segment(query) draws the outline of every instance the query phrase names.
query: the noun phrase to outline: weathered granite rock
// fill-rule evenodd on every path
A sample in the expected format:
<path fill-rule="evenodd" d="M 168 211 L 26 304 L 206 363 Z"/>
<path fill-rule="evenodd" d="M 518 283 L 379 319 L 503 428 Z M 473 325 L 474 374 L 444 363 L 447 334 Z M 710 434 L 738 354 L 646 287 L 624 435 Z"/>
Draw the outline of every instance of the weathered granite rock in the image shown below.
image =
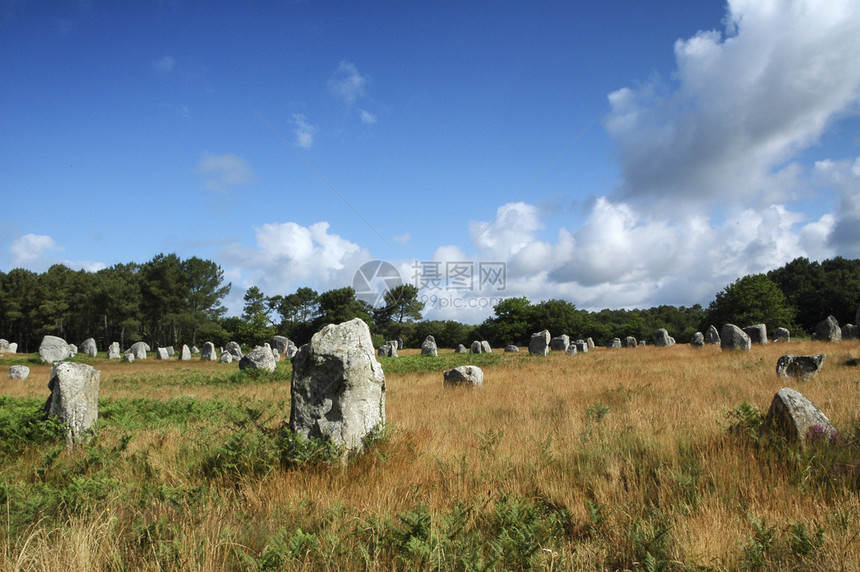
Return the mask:
<path fill-rule="evenodd" d="M 365 441 L 385 424 L 385 382 L 382 367 L 374 356 L 370 332 L 366 323 L 358 318 L 338 325 L 328 325 L 314 335 L 310 343 L 302 346 L 293 360 L 290 427 L 295 432 L 305 436 L 329 441 L 346 453 L 358 452 L 363 448 Z"/>
<path fill-rule="evenodd" d="M 579 346 L 575 343 L 571 343 L 568 348 L 566 352 L 569 355 L 575 355 L 579 352 L 577 348 Z"/>
<path fill-rule="evenodd" d="M 235 361 L 241 360 L 243 356 L 241 348 L 239 344 L 234 341 L 229 341 L 224 347 L 224 352 L 230 353 Z"/>
<path fill-rule="evenodd" d="M 435 339 L 432 335 L 428 335 L 425 339 L 422 344 L 421 351 L 421 355 L 438 356 L 438 349 L 436 344 Z"/>
<path fill-rule="evenodd" d="M 570 344 L 570 340 L 568 335 L 564 334 L 552 338 L 550 342 L 550 350 L 557 351 L 566 352 Z"/>
<path fill-rule="evenodd" d="M 12 353 L 14 353 L 10 351 L 10 346 L 9 342 L 5 339 L 0 338 L 0 354 Z"/>
<path fill-rule="evenodd" d="M 151 351 L 151 348 L 144 342 L 135 342 L 129 349 L 136 359 L 147 359 L 147 352 Z"/>
<path fill-rule="evenodd" d="M 469 353 L 469 350 L 462 344 L 458 344 L 458 347 L 455 349 L 455 353 L 462 354 Z"/>
<path fill-rule="evenodd" d="M 575 345 L 578 351 L 578 352 L 583 353 L 587 352 L 589 350 L 589 346 L 587 342 L 588 341 L 581 340 L 581 339 L 576 341 L 574 345 Z"/>
<path fill-rule="evenodd" d="M 842 339 L 857 339 L 860 334 L 860 325 L 847 324 L 842 327 Z"/>
<path fill-rule="evenodd" d="M 8 346 L 8 350 L 6 353 L 14 354 L 17 353 L 18 343 L 14 342 L 10 342 Z"/>
<path fill-rule="evenodd" d="M 377 356 L 381 357 L 398 357 L 397 348 L 397 340 L 393 341 L 389 341 L 384 344 L 378 348 Z"/>
<path fill-rule="evenodd" d="M 168 356 L 172 356 L 176 354 L 176 352 L 173 346 L 166 346 L 165 349 L 167 350 Z"/>
<path fill-rule="evenodd" d="M 287 351 L 288 344 L 290 341 L 287 337 L 278 335 L 274 335 L 271 341 L 271 347 L 277 350 L 280 354 L 285 355 Z"/>
<path fill-rule="evenodd" d="M 67 342 L 61 338 L 55 336 L 45 335 L 42 340 L 38 351 L 39 355 L 40 361 L 44 363 L 51 363 L 67 359 L 72 356 L 71 348 Z"/>
<path fill-rule="evenodd" d="M 520 351 L 519 350 L 518 346 L 511 344 L 509 344 L 504 348 L 504 352 L 509 353 L 517 353 Z"/>
<path fill-rule="evenodd" d="M 49 417 L 55 417 L 66 426 L 66 445 L 76 445 L 85 441 L 91 436 L 98 418 L 98 396 L 100 381 L 100 372 L 87 364 L 62 362 L 52 365 L 49 386 L 51 394 L 46 403 L 45 410 Z"/>
<path fill-rule="evenodd" d="M 492 349 L 488 341 L 486 340 L 482 340 L 481 342 L 482 352 L 485 353 L 492 353 Z"/>
<path fill-rule="evenodd" d="M 483 383 L 483 372 L 478 366 L 465 365 L 448 370 L 443 373 L 445 387 L 456 387 L 460 386 L 475 387 L 480 387 Z"/>
<path fill-rule="evenodd" d="M 179 358 L 178 356 L 179 361 L 190 361 L 192 357 L 192 352 L 189 347 L 184 343 L 179 353 Z"/>
<path fill-rule="evenodd" d="M 692 347 L 699 348 L 703 347 L 705 343 L 704 335 L 700 332 L 695 332 L 691 340 L 690 344 Z"/>
<path fill-rule="evenodd" d="M 221 363 L 231 364 L 234 360 L 233 356 L 230 352 L 226 351 L 222 351 L 219 361 Z"/>
<path fill-rule="evenodd" d="M 276 363 L 270 347 L 260 347 L 258 346 L 243 356 L 239 361 L 239 370 L 261 370 L 269 372 L 274 372 L 276 367 Z"/>
<path fill-rule="evenodd" d="M 483 346 L 479 340 L 474 340 L 471 345 L 470 348 L 470 353 L 474 354 L 478 354 L 483 353 Z"/>
<path fill-rule="evenodd" d="M 814 377 L 821 367 L 826 357 L 826 354 L 807 355 L 794 355 L 788 354 L 781 356 L 777 362 L 776 371 L 777 375 L 783 377 L 797 377 L 808 380 Z"/>
<path fill-rule="evenodd" d="M 818 340 L 832 342 L 836 343 L 842 340 L 841 329 L 835 317 L 831 315 L 817 324 L 813 335 L 813 339 Z"/>
<path fill-rule="evenodd" d="M 156 359 L 159 360 L 169 360 L 170 355 L 167 349 L 167 348 L 162 347 L 158 347 L 156 350 Z"/>
<path fill-rule="evenodd" d="M 634 348 L 638 347 L 638 342 L 636 338 L 632 336 L 626 336 L 622 341 L 622 347 L 627 348 Z"/>
<path fill-rule="evenodd" d="M 720 332 L 721 344 L 721 350 L 734 350 L 751 351 L 751 341 L 749 336 L 740 328 L 733 324 L 725 324 Z"/>
<path fill-rule="evenodd" d="M 190 350 L 193 355 L 196 355 L 201 353 L 199 348 L 195 345 L 193 345 Z"/>
<path fill-rule="evenodd" d="M 80 352 L 88 356 L 93 358 L 97 356 L 97 346 L 94 338 L 89 338 L 82 342 L 79 348 Z"/>
<path fill-rule="evenodd" d="M 594 349 L 595 347 L 595 345 L 593 339 L 590 337 L 589 336 L 586 340 L 588 350 L 589 349 Z"/>
<path fill-rule="evenodd" d="M 766 324 L 756 324 L 743 328 L 743 330 L 750 338 L 751 344 L 756 344 L 763 345 L 768 343 Z"/>
<path fill-rule="evenodd" d="M 704 340 L 706 344 L 715 345 L 721 344 L 721 339 L 719 333 L 714 325 L 710 325 L 706 331 L 704 335 Z"/>
<path fill-rule="evenodd" d="M 200 356 L 201 361 L 217 361 L 218 357 L 216 349 L 212 342 L 205 342 L 201 351 Z"/>
<path fill-rule="evenodd" d="M 774 342 L 789 342 L 791 338 L 789 330 L 783 327 L 778 327 L 775 332 L 775 337 Z"/>
<path fill-rule="evenodd" d="M 658 347 L 669 347 L 675 345 L 675 340 L 671 337 L 666 329 L 662 328 L 656 330 L 654 334 L 654 345 Z"/>
<path fill-rule="evenodd" d="M 74 357 L 78 353 L 78 349 L 76 345 L 74 344 L 69 344 L 70 352 L 70 357 Z"/>
<path fill-rule="evenodd" d="M 121 359 L 121 352 L 120 346 L 118 342 L 112 342 L 108 348 L 107 355 L 108 359 Z"/>
<path fill-rule="evenodd" d="M 621 339 L 616 337 L 617 338 L 614 338 L 608 342 L 606 347 L 609 349 L 620 349 L 622 348 L 622 344 Z"/>
<path fill-rule="evenodd" d="M 21 365 L 11 365 L 8 374 L 9 379 L 26 380 L 29 375 L 30 371 L 29 367 Z"/>
<path fill-rule="evenodd" d="M 549 347 L 551 336 L 548 330 L 543 330 L 543 331 L 532 334 L 529 344 L 529 353 L 533 355 L 547 355 L 549 351 Z"/>
<path fill-rule="evenodd" d="M 135 357 L 133 353 L 129 352 L 125 352 L 127 353 L 124 353 L 122 358 L 125 362 L 132 363 L 135 361 Z"/>
<path fill-rule="evenodd" d="M 774 397 L 768 412 L 764 426 L 766 431 L 776 431 L 790 441 L 803 444 L 818 443 L 826 443 L 836 437 L 837 433 L 830 421 L 821 410 L 805 397 L 794 389 L 786 387 L 778 391 Z"/>

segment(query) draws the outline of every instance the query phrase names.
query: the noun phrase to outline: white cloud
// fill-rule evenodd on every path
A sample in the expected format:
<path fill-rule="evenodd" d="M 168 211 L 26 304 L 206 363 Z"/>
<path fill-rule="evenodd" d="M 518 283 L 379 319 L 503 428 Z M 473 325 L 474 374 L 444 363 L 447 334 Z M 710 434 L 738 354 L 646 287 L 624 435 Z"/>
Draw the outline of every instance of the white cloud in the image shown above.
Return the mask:
<path fill-rule="evenodd" d="M 254 181 L 253 171 L 249 164 L 243 158 L 229 153 L 221 155 L 205 152 L 201 156 L 194 173 L 204 179 L 206 188 L 214 191 L 225 192 L 237 186 L 244 186 Z"/>
<path fill-rule="evenodd" d="M 359 111 L 361 122 L 365 124 L 376 124 L 378 121 L 378 117 L 374 114 L 364 109 L 360 109 Z"/>
<path fill-rule="evenodd" d="M 677 212 L 678 208 L 728 203 L 753 206 L 788 200 L 796 188 L 799 166 L 786 163 L 818 140 L 828 126 L 844 114 L 855 110 L 860 96 L 860 4 L 849 0 L 836 0 L 824 4 L 815 0 L 729 1 L 726 36 L 711 30 L 675 43 L 677 69 L 672 85 L 649 84 L 636 89 L 623 88 L 609 95 L 611 110 L 604 125 L 618 146 L 623 178 L 617 196 L 629 202 L 643 200 L 650 212 Z"/>
<path fill-rule="evenodd" d="M 366 89 L 369 82 L 369 78 L 359 72 L 355 64 L 347 61 L 341 61 L 337 68 L 332 75 L 328 82 L 328 86 L 330 93 L 347 104 L 352 105 L 358 98 L 366 95 Z"/>
<path fill-rule="evenodd" d="M 36 267 L 44 266 L 45 260 L 48 255 L 59 250 L 53 239 L 49 236 L 36 234 L 26 234 L 14 240 L 9 249 L 12 259 L 12 267 L 19 267 L 33 269 Z"/>
<path fill-rule="evenodd" d="M 292 116 L 291 122 L 294 126 L 294 132 L 296 145 L 303 148 L 308 148 L 312 147 L 317 127 L 309 122 L 303 114 L 294 113 Z"/>
<path fill-rule="evenodd" d="M 152 64 L 154 70 L 160 73 L 167 73 L 173 71 L 175 64 L 175 59 L 169 55 L 165 55 L 157 60 Z"/>
<path fill-rule="evenodd" d="M 822 183 L 832 187 L 838 194 L 838 206 L 835 216 L 831 216 L 831 231 L 827 237 L 828 244 L 835 249 L 842 256 L 853 258 L 860 258 L 860 157 L 852 161 L 838 161 L 826 160 L 818 161 L 815 166 L 816 174 Z"/>

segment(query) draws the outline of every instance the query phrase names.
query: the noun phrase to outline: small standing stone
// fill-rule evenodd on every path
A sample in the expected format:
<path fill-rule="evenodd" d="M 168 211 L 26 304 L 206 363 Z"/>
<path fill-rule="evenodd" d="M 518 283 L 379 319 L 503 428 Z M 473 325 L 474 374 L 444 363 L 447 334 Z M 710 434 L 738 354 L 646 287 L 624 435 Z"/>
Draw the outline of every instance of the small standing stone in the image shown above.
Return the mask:
<path fill-rule="evenodd" d="M 778 327 L 775 332 L 775 342 L 789 342 L 791 338 L 789 330 L 783 327 Z"/>
<path fill-rule="evenodd" d="M 87 338 L 80 346 L 80 352 L 92 358 L 97 357 L 97 346 L 94 338 Z"/>
<path fill-rule="evenodd" d="M 776 370 L 777 375 L 783 377 L 797 377 L 808 380 L 814 377 L 821 367 L 826 357 L 826 354 L 807 355 L 801 356 L 788 354 L 780 357 L 777 363 Z"/>
<path fill-rule="evenodd" d="M 230 341 L 225 345 L 224 350 L 225 353 L 231 353 L 233 360 L 239 361 L 243 356 L 241 347 L 238 343 L 234 341 Z"/>
<path fill-rule="evenodd" d="M 151 351 L 151 348 L 146 343 L 141 341 L 133 344 L 130 349 L 131 353 L 134 355 L 135 359 L 147 359 L 147 352 Z"/>
<path fill-rule="evenodd" d="M 622 346 L 625 348 L 634 348 L 638 347 L 638 342 L 636 338 L 632 336 L 626 336 L 622 342 Z"/>
<path fill-rule="evenodd" d="M 9 368 L 8 377 L 11 379 L 26 380 L 29 375 L 30 371 L 29 367 L 21 365 L 14 365 Z"/>
<path fill-rule="evenodd" d="M 620 338 L 615 337 L 607 344 L 607 348 L 610 349 L 621 349 L 622 347 L 622 343 Z"/>
<path fill-rule="evenodd" d="M 275 371 L 276 363 L 270 347 L 259 347 L 259 346 L 242 357 L 239 361 L 239 370 L 263 370 L 271 373 Z"/>
<path fill-rule="evenodd" d="M 223 351 L 220 357 L 220 363 L 224 363 L 229 364 L 233 362 L 233 356 L 231 353 L 227 351 Z"/>
<path fill-rule="evenodd" d="M 743 328 L 744 332 L 749 336 L 752 344 L 756 344 L 763 345 L 768 343 L 766 324 L 757 324 Z"/>
<path fill-rule="evenodd" d="M 703 347 L 705 343 L 704 335 L 700 332 L 696 332 L 693 336 L 690 343 L 691 347 L 699 348 Z"/>
<path fill-rule="evenodd" d="M 98 416 L 98 396 L 100 381 L 100 372 L 87 364 L 60 362 L 51 367 L 51 378 L 48 386 L 51 394 L 45 406 L 48 417 L 55 417 L 67 426 L 66 435 L 67 445 L 76 445 L 86 440 L 95 426 Z"/>
<path fill-rule="evenodd" d="M 156 351 L 156 359 L 159 360 L 169 360 L 170 355 L 167 349 L 168 348 L 158 347 Z"/>
<path fill-rule="evenodd" d="M 71 348 L 67 342 L 61 338 L 55 336 L 47 335 L 43 337 L 38 351 L 41 363 L 51 363 L 67 359 L 72 356 Z"/>
<path fill-rule="evenodd" d="M 749 336 L 740 328 L 733 324 L 725 324 L 722 328 L 720 335 L 721 341 L 721 349 L 726 350 L 734 350 L 751 351 L 751 341 Z"/>
<path fill-rule="evenodd" d="M 470 353 L 469 352 L 469 350 L 462 344 L 458 344 L 457 348 L 455 349 L 455 353 L 462 354 Z"/>
<path fill-rule="evenodd" d="M 438 349 L 436 344 L 435 339 L 432 335 L 428 335 L 422 344 L 421 351 L 421 355 L 438 356 Z"/>
<path fill-rule="evenodd" d="M 777 392 L 769 409 L 765 422 L 765 427 L 769 430 L 776 430 L 790 441 L 806 444 L 821 440 L 828 442 L 837 435 L 836 430 L 823 412 L 803 395 L 791 388 L 786 387 Z"/>
<path fill-rule="evenodd" d="M 831 315 L 825 319 L 818 323 L 813 334 L 813 339 L 836 343 L 842 340 L 841 329 L 835 317 Z"/>
<path fill-rule="evenodd" d="M 654 334 L 654 342 L 655 346 L 660 347 L 670 347 L 675 345 L 675 340 L 669 334 L 665 328 L 661 328 L 656 330 Z"/>
<path fill-rule="evenodd" d="M 201 351 L 200 357 L 201 361 L 217 361 L 218 359 L 217 352 L 213 343 L 211 342 L 205 342 Z"/>
<path fill-rule="evenodd" d="M 120 359 L 121 355 L 120 346 L 118 342 L 112 342 L 109 347 L 107 354 L 109 359 Z"/>
<path fill-rule="evenodd" d="M 470 348 L 470 353 L 474 354 L 478 354 L 483 353 L 483 347 L 480 341 L 478 340 L 474 340 L 471 345 Z"/>
<path fill-rule="evenodd" d="M 192 352 L 186 344 L 183 344 L 179 356 L 179 361 L 190 361 L 192 357 Z"/>
<path fill-rule="evenodd" d="M 505 347 L 504 352 L 509 353 L 518 353 L 519 349 L 516 345 L 510 344 Z"/>
<path fill-rule="evenodd" d="M 567 351 L 570 344 L 569 335 L 564 334 L 552 338 L 550 344 L 550 348 L 554 351 L 558 351 L 563 352 Z"/>
<path fill-rule="evenodd" d="M 532 334 L 529 344 L 529 353 L 533 355 L 547 355 L 549 351 L 549 347 L 551 336 L 548 330 L 543 330 L 543 331 Z"/>
<path fill-rule="evenodd" d="M 463 385 L 470 387 L 480 387 L 483 383 L 483 372 L 478 366 L 465 365 L 444 372 L 444 387 L 455 387 Z"/>
<path fill-rule="evenodd" d="M 705 343 L 711 345 L 717 345 L 721 344 L 721 339 L 719 333 L 714 325 L 710 325 L 705 333 L 704 338 Z"/>

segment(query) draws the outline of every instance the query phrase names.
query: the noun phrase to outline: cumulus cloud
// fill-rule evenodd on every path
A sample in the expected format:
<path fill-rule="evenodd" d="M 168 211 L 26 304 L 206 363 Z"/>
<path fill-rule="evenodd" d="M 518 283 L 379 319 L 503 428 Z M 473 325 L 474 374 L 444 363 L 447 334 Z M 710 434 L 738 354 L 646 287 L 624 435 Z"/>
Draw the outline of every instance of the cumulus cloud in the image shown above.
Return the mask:
<path fill-rule="evenodd" d="M 316 126 L 309 122 L 303 114 L 296 113 L 292 115 L 291 123 L 294 127 L 295 142 L 297 146 L 304 148 L 311 148 L 314 142 L 314 137 L 317 130 Z"/>
<path fill-rule="evenodd" d="M 44 262 L 45 258 L 60 249 L 49 235 L 29 234 L 25 234 L 12 242 L 9 250 L 12 257 L 12 266 L 33 269 L 36 267 L 41 266 L 40 262 Z"/>
<path fill-rule="evenodd" d="M 827 236 L 827 242 L 843 256 L 853 258 L 860 258 L 860 157 L 854 160 L 837 161 L 827 160 L 818 161 L 815 166 L 816 174 L 821 182 L 833 188 L 838 196 L 838 207 L 836 216 L 831 217 L 832 223 L 831 231 Z"/>
<path fill-rule="evenodd" d="M 359 72 L 355 64 L 347 61 L 341 61 L 336 69 L 328 81 L 328 88 L 330 93 L 350 106 L 359 98 L 365 96 L 369 78 Z"/>
<path fill-rule="evenodd" d="M 254 179 L 253 170 L 246 160 L 236 155 L 228 153 L 221 155 L 205 152 L 201 156 L 195 171 L 197 175 L 204 179 L 206 188 L 213 191 L 226 192 L 235 187 L 250 184 Z"/>
<path fill-rule="evenodd" d="M 860 92 L 860 37 L 860 5 L 850 0 L 835 0 L 824 5 L 814 0 L 755 1 L 729 0 L 725 33 L 707 30 L 675 43 L 676 72 L 672 84 L 650 83 L 636 89 L 625 87 L 608 95 L 611 110 L 604 124 L 617 146 L 622 178 L 616 198 L 641 204 L 654 212 L 718 202 L 752 206 L 788 200 L 795 189 L 800 168 L 790 162 L 800 151 L 817 142 L 826 128 L 836 119 L 856 109 Z"/>
<path fill-rule="evenodd" d="M 301 286 L 312 286 L 321 291 L 351 285 L 355 273 L 361 264 L 371 259 L 370 254 L 358 245 L 338 235 L 329 232 L 330 224 L 323 221 L 305 227 L 295 222 L 267 223 L 255 229 L 255 246 L 249 248 L 235 243 L 223 251 L 224 260 L 232 267 L 235 276 L 242 276 L 240 282 L 257 285 L 268 295 L 289 293 Z"/>

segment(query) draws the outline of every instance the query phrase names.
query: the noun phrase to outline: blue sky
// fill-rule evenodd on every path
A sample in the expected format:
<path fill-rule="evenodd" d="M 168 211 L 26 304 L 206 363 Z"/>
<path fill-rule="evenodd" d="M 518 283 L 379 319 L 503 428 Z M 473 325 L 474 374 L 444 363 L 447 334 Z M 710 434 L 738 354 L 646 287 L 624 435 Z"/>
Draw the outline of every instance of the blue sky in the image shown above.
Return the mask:
<path fill-rule="evenodd" d="M 434 264 L 440 269 L 505 263 L 505 281 L 467 288 L 449 281 L 424 290 L 427 317 L 478 321 L 490 314 L 491 298 L 526 295 L 534 301 L 563 297 L 586 309 L 707 304 L 722 287 L 745 274 L 769 270 L 795 258 L 860 257 L 860 5 L 852 1 L 774 0 L 621 2 L 280 2 L 238 3 L 193 1 L 69 2 L 5 0 L 0 11 L 0 271 L 23 267 L 42 272 L 55 262 L 92 270 L 123 262 L 144 262 L 161 252 L 208 258 L 219 263 L 234 286 L 227 305 L 239 312 L 245 287 L 256 284 L 271 296 L 309 285 L 320 291 L 352 284 L 357 269 L 370 260 L 389 260 L 409 283 Z"/>

